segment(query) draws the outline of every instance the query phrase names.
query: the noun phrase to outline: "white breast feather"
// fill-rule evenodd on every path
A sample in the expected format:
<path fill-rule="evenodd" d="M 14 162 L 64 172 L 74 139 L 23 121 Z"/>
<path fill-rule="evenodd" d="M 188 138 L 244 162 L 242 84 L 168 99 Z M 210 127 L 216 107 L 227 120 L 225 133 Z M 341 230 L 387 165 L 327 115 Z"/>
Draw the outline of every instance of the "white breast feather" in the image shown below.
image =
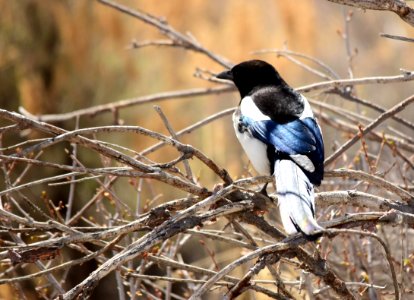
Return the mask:
<path fill-rule="evenodd" d="M 300 95 L 304 105 L 304 109 L 301 115 L 300 114 L 300 119 L 303 119 L 308 117 L 313 118 L 314 116 L 314 115 L 311 108 L 309 103 L 307 99 L 302 95 Z"/>
<path fill-rule="evenodd" d="M 239 119 L 240 113 L 251 118 L 262 118 L 262 120 L 269 119 L 267 116 L 263 115 L 260 111 L 254 104 L 250 97 L 245 97 L 240 106 L 233 115 L 233 124 L 236 135 L 239 141 L 243 148 L 256 171 L 260 174 L 265 175 L 270 175 L 270 166 L 269 161 L 267 157 L 267 145 L 255 138 L 247 131 L 240 133 L 238 129 Z"/>

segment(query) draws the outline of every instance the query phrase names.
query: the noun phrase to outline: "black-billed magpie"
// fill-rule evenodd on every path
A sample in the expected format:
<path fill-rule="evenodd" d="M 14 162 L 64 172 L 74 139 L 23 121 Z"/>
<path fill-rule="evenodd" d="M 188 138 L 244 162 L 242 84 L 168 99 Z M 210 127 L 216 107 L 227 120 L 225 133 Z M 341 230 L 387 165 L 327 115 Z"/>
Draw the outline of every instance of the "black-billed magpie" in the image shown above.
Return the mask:
<path fill-rule="evenodd" d="M 305 97 L 292 89 L 281 77 L 272 65 L 260 60 L 250 60 L 236 65 L 231 69 L 220 73 L 215 77 L 233 81 L 240 93 L 241 99 L 238 108 L 233 115 L 233 123 L 237 137 L 256 170 L 261 174 L 270 175 L 274 174 L 276 182 L 278 199 L 281 218 L 285 231 L 289 234 L 301 232 L 309 239 L 316 239 L 323 229 L 315 219 L 314 185 L 320 185 L 323 178 L 324 145 L 320 128 L 315 119 L 309 103 Z"/>

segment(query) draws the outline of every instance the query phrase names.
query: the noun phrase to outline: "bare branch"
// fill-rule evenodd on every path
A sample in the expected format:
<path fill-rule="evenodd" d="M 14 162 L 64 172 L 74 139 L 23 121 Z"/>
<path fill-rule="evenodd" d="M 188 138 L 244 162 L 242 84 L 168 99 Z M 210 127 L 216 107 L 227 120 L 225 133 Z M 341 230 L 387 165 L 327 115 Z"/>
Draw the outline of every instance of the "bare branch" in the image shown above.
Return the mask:
<path fill-rule="evenodd" d="M 390 253 L 390 251 L 388 247 L 385 243 L 377 234 L 368 232 L 362 232 L 364 231 L 346 229 L 346 230 L 331 229 L 327 232 L 338 233 L 345 233 L 358 234 L 360 235 L 372 237 L 376 239 L 381 245 L 384 250 L 390 269 L 392 276 L 394 289 L 395 291 L 395 299 L 400 299 L 400 295 L 398 283 L 396 273 L 393 264 L 393 259 Z"/>
<path fill-rule="evenodd" d="M 370 84 L 385 84 L 410 81 L 414 80 L 414 72 L 409 71 L 401 75 L 391 76 L 385 76 L 371 77 L 359 78 L 345 79 L 335 80 L 323 82 L 312 84 L 305 86 L 299 87 L 295 90 L 305 93 L 317 90 L 323 90 L 335 88 L 345 88 L 349 86 L 361 85 Z"/>
<path fill-rule="evenodd" d="M 73 111 L 68 113 L 58 114 L 46 114 L 39 116 L 33 115 L 22 107 L 19 107 L 20 113 L 32 119 L 45 122 L 55 122 L 68 120 L 83 116 L 94 116 L 101 113 L 108 112 L 112 112 L 115 110 L 125 108 L 136 105 L 140 105 L 155 102 L 192 97 L 225 93 L 233 90 L 233 86 L 222 86 L 224 87 L 200 88 L 190 89 L 186 90 L 165 92 L 151 95 L 128 99 L 120 100 L 105 104 L 93 106 L 86 108 Z"/>
<path fill-rule="evenodd" d="M 414 101 L 414 96 L 411 96 L 406 99 L 391 108 L 384 113 L 380 115 L 377 119 L 372 122 L 363 129 L 360 134 L 355 135 L 355 136 L 344 144 L 330 156 L 325 160 L 325 166 L 330 164 L 344 152 L 357 142 L 360 138 L 368 133 L 384 121 L 399 112 L 403 110 Z"/>
<path fill-rule="evenodd" d="M 414 26 L 414 9 L 409 6 L 402 0 L 343 0 L 328 0 L 328 1 L 344 5 L 346 5 L 363 9 L 374 10 L 390 11 L 395 13 L 403 20 L 412 26 Z"/>
<path fill-rule="evenodd" d="M 320 74 L 316 73 L 317 75 L 327 79 L 330 80 L 334 79 L 338 79 L 340 78 L 338 74 L 330 67 L 325 63 L 318 59 L 314 57 L 293 51 L 284 49 L 285 50 L 271 49 L 264 49 L 257 51 L 253 52 L 254 54 L 273 53 L 277 55 L 278 56 L 280 56 L 288 58 L 293 57 L 297 57 L 308 60 L 313 63 L 320 67 L 324 70 L 327 75 L 323 76 Z M 297 63 L 296 59 L 291 62 Z M 328 76 L 327 78 L 325 77 Z"/>
<path fill-rule="evenodd" d="M 408 42 L 414 42 L 414 38 L 410 38 L 402 36 L 397 35 L 393 35 L 384 33 L 380 33 L 380 36 L 383 37 L 391 39 L 403 41 Z"/>
<path fill-rule="evenodd" d="M 122 12 L 128 15 L 138 19 L 160 30 L 160 32 L 168 37 L 172 40 L 177 42 L 185 48 L 191 50 L 201 53 L 205 55 L 214 61 L 225 67 L 229 68 L 233 65 L 229 61 L 222 57 L 210 51 L 204 47 L 198 42 L 190 35 L 186 35 L 179 32 L 165 22 L 155 17 L 137 10 L 133 10 L 127 7 L 112 1 L 104 0 L 97 0 L 103 4 L 109 6 Z"/>
<path fill-rule="evenodd" d="M 325 177 L 349 177 L 353 179 L 357 179 L 364 180 L 375 185 L 379 187 L 385 188 L 385 189 L 398 195 L 404 200 L 408 201 L 414 199 L 414 195 L 403 189 L 399 187 L 391 182 L 377 176 L 369 174 L 365 172 L 356 170 L 350 170 L 341 169 L 337 170 L 325 171 Z"/>

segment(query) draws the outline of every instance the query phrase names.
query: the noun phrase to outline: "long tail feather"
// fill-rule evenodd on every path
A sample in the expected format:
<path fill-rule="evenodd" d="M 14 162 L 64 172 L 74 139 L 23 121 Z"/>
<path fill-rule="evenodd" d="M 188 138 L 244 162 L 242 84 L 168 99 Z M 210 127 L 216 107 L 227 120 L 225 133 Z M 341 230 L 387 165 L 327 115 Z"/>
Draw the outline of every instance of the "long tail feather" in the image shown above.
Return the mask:
<path fill-rule="evenodd" d="M 281 218 L 285 231 L 289 234 L 301 232 L 307 237 L 311 239 L 317 238 L 314 233 L 324 229 L 320 226 L 319 226 L 315 219 L 314 191 L 313 186 L 302 170 L 292 160 L 277 160 L 275 163 L 275 174 L 279 207 Z"/>

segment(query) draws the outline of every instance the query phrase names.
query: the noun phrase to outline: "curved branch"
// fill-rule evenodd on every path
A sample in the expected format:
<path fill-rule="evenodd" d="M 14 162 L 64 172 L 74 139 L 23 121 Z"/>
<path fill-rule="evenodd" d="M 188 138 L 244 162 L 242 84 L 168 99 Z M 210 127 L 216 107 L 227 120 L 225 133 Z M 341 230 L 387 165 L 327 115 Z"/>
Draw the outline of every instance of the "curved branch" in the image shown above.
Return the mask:
<path fill-rule="evenodd" d="M 355 7 L 363 9 L 373 10 L 390 11 L 395 13 L 404 21 L 414 27 L 414 9 L 407 5 L 405 1 L 399 0 L 328 0 L 328 1 L 339 4 Z"/>
<path fill-rule="evenodd" d="M 347 177 L 355 179 L 364 180 L 379 187 L 384 188 L 389 191 L 396 194 L 404 200 L 408 201 L 409 200 L 414 200 L 414 195 L 405 190 L 398 186 L 380 177 L 361 171 L 357 170 L 341 169 L 331 170 L 325 172 L 325 177 Z"/>

